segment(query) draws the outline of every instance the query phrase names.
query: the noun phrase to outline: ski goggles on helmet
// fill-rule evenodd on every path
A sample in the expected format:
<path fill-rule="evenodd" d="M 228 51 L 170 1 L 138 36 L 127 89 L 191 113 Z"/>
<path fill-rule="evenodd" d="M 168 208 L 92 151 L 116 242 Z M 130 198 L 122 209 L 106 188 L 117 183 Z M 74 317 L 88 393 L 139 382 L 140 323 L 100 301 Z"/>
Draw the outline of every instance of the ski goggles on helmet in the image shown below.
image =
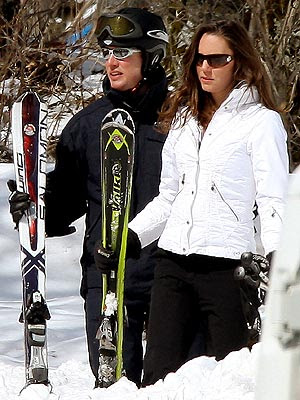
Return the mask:
<path fill-rule="evenodd" d="M 196 61 L 197 65 L 202 66 L 204 61 L 205 60 L 206 60 L 209 66 L 213 68 L 219 68 L 224 66 L 231 62 L 233 60 L 233 56 L 232 55 L 222 54 L 214 54 L 206 55 L 199 53 L 197 53 L 195 59 L 196 57 Z"/>
<path fill-rule="evenodd" d="M 132 54 L 141 52 L 141 50 L 130 48 L 115 48 L 111 49 L 107 48 L 101 48 L 100 51 L 100 57 L 105 58 L 103 59 L 108 60 L 112 55 L 113 57 L 119 60 L 122 60 L 132 55 Z"/>
<path fill-rule="evenodd" d="M 141 28 L 131 20 L 123 15 L 113 14 L 108 14 L 101 16 L 98 20 L 97 25 L 95 33 L 98 38 L 106 30 L 112 38 L 137 38 L 142 37 L 143 34 Z"/>

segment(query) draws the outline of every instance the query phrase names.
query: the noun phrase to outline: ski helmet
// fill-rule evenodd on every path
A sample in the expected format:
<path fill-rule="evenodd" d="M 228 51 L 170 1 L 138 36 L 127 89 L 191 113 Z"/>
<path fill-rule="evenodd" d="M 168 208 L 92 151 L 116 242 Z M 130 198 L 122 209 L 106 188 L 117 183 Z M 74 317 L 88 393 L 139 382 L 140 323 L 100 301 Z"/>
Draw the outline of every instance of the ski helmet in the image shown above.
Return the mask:
<path fill-rule="evenodd" d="M 124 8 L 117 12 L 110 14 L 105 14 L 99 17 L 95 32 L 98 42 L 101 47 L 115 46 L 122 47 L 133 47 L 142 50 L 143 58 L 143 64 L 142 71 L 144 78 L 157 66 L 166 54 L 166 48 L 168 41 L 168 37 L 165 26 L 161 17 L 144 9 L 138 8 Z"/>

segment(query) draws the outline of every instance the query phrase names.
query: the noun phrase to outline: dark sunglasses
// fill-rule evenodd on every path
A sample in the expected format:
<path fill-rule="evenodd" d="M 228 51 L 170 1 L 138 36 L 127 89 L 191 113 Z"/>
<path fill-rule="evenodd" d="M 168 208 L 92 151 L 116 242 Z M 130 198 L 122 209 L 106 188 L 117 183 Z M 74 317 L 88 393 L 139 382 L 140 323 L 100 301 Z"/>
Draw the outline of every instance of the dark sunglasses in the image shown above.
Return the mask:
<path fill-rule="evenodd" d="M 107 14 L 100 17 L 97 22 L 97 26 L 95 32 L 96 36 L 99 37 L 106 29 L 112 37 L 138 38 L 142 36 L 141 28 L 128 18 L 122 15 L 112 14 Z"/>
<path fill-rule="evenodd" d="M 197 53 L 195 58 L 196 60 L 197 65 L 202 66 L 204 61 L 205 60 L 206 60 L 209 66 L 215 68 L 219 68 L 224 66 L 231 62 L 233 60 L 233 56 L 232 55 L 222 54 L 214 54 L 206 55 L 199 53 Z"/>

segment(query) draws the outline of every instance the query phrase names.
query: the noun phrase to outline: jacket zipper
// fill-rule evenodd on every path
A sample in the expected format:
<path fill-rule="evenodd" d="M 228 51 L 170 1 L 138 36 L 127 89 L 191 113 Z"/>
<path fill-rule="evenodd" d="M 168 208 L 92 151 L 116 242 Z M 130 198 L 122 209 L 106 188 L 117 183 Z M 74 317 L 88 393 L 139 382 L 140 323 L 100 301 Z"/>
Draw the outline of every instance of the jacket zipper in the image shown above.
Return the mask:
<path fill-rule="evenodd" d="M 182 190 L 185 182 L 185 172 L 182 176 L 182 181 L 181 179 L 182 186 L 181 191 L 180 189 L 179 194 Z"/>
<path fill-rule="evenodd" d="M 198 129 L 200 133 L 201 141 L 199 139 L 198 144 L 198 160 L 196 173 L 195 182 L 195 188 L 194 192 L 197 193 L 199 179 L 200 169 L 200 150 L 203 138 L 201 134 L 201 131 L 198 126 Z M 188 249 L 190 249 L 190 237 L 193 224 L 193 212 L 196 195 L 194 198 L 191 204 L 191 222 L 189 226 L 189 229 L 187 233 L 187 237 Z"/>
<path fill-rule="evenodd" d="M 273 217 L 275 217 L 275 215 L 279 215 L 278 216 L 282 223 L 282 218 L 281 217 L 277 211 L 274 207 L 272 207 L 273 211 L 271 215 Z"/>
<path fill-rule="evenodd" d="M 219 195 L 221 199 L 227 206 L 231 211 L 235 217 L 238 222 L 239 222 L 239 219 L 237 215 L 233 209 L 227 201 L 226 201 L 216 185 L 215 182 L 212 182 L 211 190 L 213 191 L 216 190 Z"/>
<path fill-rule="evenodd" d="M 174 202 L 179 195 L 182 191 L 184 187 L 185 179 L 185 173 L 184 173 L 181 178 L 181 182 L 182 186 L 178 191 L 175 196 L 173 200 L 173 204 Z"/>

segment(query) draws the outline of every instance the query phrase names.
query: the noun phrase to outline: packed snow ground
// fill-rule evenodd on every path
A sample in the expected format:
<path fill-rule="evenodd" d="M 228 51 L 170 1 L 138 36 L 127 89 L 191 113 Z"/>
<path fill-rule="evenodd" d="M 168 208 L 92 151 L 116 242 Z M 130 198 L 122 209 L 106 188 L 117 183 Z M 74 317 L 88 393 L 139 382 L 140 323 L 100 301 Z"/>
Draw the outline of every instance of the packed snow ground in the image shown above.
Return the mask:
<path fill-rule="evenodd" d="M 72 400 L 241 400 L 254 400 L 254 375 L 258 351 L 260 345 L 256 345 L 251 353 L 246 349 L 229 354 L 223 361 L 217 362 L 212 358 L 200 357 L 189 362 L 183 366 L 174 374 L 169 374 L 163 382 L 159 381 L 155 385 L 138 390 L 134 384 L 123 378 L 108 389 L 93 389 L 94 381 L 88 365 L 84 326 L 83 302 L 79 295 L 80 273 L 79 259 L 81 250 L 83 220 L 76 222 L 77 233 L 61 238 L 46 239 L 47 253 L 47 302 L 52 316 L 48 324 L 49 377 L 53 387 L 52 394 L 48 397 L 48 392 L 43 385 L 32 385 L 19 394 L 25 383 L 24 371 L 23 326 L 18 321 L 21 308 L 21 279 L 18 247 L 18 233 L 14 229 L 8 209 L 8 198 L 9 192 L 6 186 L 6 181 L 14 176 L 13 164 L 0 164 L 0 327 L 0 400 L 22 399 L 31 400 L 49 399 Z"/>

